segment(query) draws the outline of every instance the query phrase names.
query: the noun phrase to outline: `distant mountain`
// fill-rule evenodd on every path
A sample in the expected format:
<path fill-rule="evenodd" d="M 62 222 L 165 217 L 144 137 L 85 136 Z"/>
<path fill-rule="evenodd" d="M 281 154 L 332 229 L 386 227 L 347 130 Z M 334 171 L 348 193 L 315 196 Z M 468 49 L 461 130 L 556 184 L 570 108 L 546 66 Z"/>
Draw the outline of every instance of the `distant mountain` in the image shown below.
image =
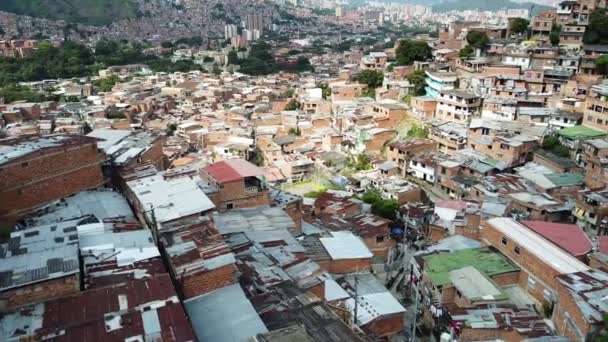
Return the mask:
<path fill-rule="evenodd" d="M 135 0 L 0 0 L 0 10 L 17 14 L 50 19 L 55 20 L 63 20 L 94 25 L 106 25 L 118 20 L 135 17 L 139 15 L 138 6 Z"/>
<path fill-rule="evenodd" d="M 534 15 L 544 10 L 551 9 L 552 7 L 529 2 L 515 2 L 507 0 L 457 0 L 453 1 L 447 1 L 433 4 L 432 6 L 433 12 L 442 13 L 440 12 L 459 11 L 469 10 L 496 11 L 502 9 L 531 9 L 531 15 Z"/>

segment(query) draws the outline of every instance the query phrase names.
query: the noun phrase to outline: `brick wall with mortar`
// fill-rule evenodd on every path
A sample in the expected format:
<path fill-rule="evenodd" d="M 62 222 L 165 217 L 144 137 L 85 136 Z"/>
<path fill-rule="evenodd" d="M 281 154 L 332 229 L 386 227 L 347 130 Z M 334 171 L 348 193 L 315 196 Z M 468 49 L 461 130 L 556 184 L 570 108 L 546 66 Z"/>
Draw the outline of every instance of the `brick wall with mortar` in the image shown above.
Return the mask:
<path fill-rule="evenodd" d="M 390 315 L 385 317 L 378 318 L 367 324 L 363 326 L 363 330 L 372 334 L 378 337 L 387 337 L 399 333 L 404 327 L 404 323 L 403 314 L 399 313 L 399 314 Z"/>
<path fill-rule="evenodd" d="M 202 294 L 208 293 L 226 286 L 236 283 L 236 268 L 234 264 L 230 264 L 208 271 L 202 271 L 198 273 L 181 278 L 179 274 L 175 277 L 185 299 L 192 298 Z"/>
<path fill-rule="evenodd" d="M 76 147 L 47 150 L 34 153 L 10 163 L 3 165 L 0 169 L 0 215 L 19 215 L 30 209 L 50 201 L 56 200 L 84 190 L 95 188 L 103 185 L 103 177 L 99 158 L 95 144 L 85 144 Z"/>
<path fill-rule="evenodd" d="M 9 309 L 33 303 L 41 302 L 66 296 L 80 292 L 80 285 L 79 274 L 75 274 L 70 276 L 54 279 L 5 291 L 0 294 L 0 309 Z"/>
<path fill-rule="evenodd" d="M 590 327 L 583 317 L 578 306 L 576 304 L 573 298 L 565 287 L 559 284 L 557 288 L 557 293 L 559 300 L 554 310 L 552 319 L 556 327 L 557 331 L 573 341 L 581 341 L 581 336 L 585 336 L 590 332 Z"/>
<path fill-rule="evenodd" d="M 503 235 L 489 224 L 486 225 L 480 234 L 485 243 L 492 245 L 522 269 L 519 278 L 519 285 L 526 290 L 541 303 L 545 301 L 544 294 L 544 289 L 555 289 L 558 281 L 554 278 L 560 274 L 560 273 L 549 265 L 542 261 L 536 254 L 539 251 L 527 251 L 523 246 L 518 246 L 506 236 L 507 242 L 506 246 L 502 243 Z M 528 274 L 532 275 L 535 281 L 534 286 L 528 286 Z M 515 253 L 515 246 L 519 247 L 519 254 Z"/>

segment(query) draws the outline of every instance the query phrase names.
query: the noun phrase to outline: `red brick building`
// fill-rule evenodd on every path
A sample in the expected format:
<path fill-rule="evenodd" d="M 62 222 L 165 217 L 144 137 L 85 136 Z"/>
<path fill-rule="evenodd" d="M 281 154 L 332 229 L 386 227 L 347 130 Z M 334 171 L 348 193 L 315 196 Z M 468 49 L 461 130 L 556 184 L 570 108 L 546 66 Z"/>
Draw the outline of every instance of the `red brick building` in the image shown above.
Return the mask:
<path fill-rule="evenodd" d="M 184 298 L 192 298 L 215 290 L 236 283 L 236 269 L 234 256 L 229 247 L 210 219 L 203 218 L 197 220 L 193 219 L 190 223 L 178 224 L 166 228 L 167 232 L 161 235 L 162 249 L 168 261 L 170 272 L 180 292 Z"/>
<path fill-rule="evenodd" d="M 206 193 L 220 211 L 236 208 L 241 208 L 252 207 L 270 204 L 269 192 L 264 179 L 264 171 L 256 166 L 242 159 L 235 159 L 216 163 L 199 170 L 202 179 L 210 183 L 216 190 Z"/>
<path fill-rule="evenodd" d="M 318 237 L 314 236 L 307 237 L 301 242 L 306 250 L 306 255 L 323 269 L 328 272 L 334 274 L 342 274 L 359 272 L 371 270 L 371 263 L 373 255 L 360 238 L 347 231 L 334 232 L 329 236 Z"/>
<path fill-rule="evenodd" d="M 586 271 L 589 267 L 530 229 L 510 218 L 495 218 L 488 221 L 481 233 L 482 242 L 493 246 L 521 268 L 520 275 L 518 281 L 520 287 L 524 289 L 540 302 L 546 302 L 551 303 L 557 301 L 556 292 L 558 284 L 557 277 L 563 274 Z"/>
<path fill-rule="evenodd" d="M 606 331 L 605 318 L 608 311 L 605 305 L 606 290 L 608 287 L 608 273 L 602 270 L 597 269 L 593 269 L 588 271 L 562 275 L 558 277 L 558 283 L 557 292 L 559 300 L 553 314 L 553 320 L 559 333 L 567 337 L 573 341 L 596 341 L 593 337 L 597 333 L 603 330 Z"/>
<path fill-rule="evenodd" d="M 97 149 L 97 139 L 81 136 L 59 135 L 52 136 L 4 140 L 0 141 L 0 217 L 15 219 L 42 204 L 68 196 L 83 190 L 91 189 L 101 186 L 103 182 L 101 162 Z"/>

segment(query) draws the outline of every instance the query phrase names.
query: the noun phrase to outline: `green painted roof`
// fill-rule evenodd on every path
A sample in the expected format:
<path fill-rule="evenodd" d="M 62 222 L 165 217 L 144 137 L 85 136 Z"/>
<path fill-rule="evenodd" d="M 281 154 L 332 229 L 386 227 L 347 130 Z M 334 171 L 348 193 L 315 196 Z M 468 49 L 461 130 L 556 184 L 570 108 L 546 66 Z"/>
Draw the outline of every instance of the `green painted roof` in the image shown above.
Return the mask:
<path fill-rule="evenodd" d="M 584 183 L 584 179 L 583 175 L 576 173 L 553 173 L 549 174 L 545 174 L 545 177 L 550 181 L 556 185 L 560 187 L 564 187 L 581 185 Z"/>
<path fill-rule="evenodd" d="M 573 127 L 565 128 L 558 131 L 556 133 L 567 138 L 574 139 L 587 139 L 599 137 L 607 135 L 604 132 L 591 128 L 583 126 L 575 126 Z"/>
<path fill-rule="evenodd" d="M 487 248 L 467 249 L 453 252 L 430 255 L 423 257 L 425 261 L 425 273 L 429 276 L 434 286 L 442 286 L 452 284 L 448 272 L 467 266 L 473 266 L 483 274 L 489 277 L 520 270 L 517 266 L 509 261 L 505 256 L 486 247 Z"/>

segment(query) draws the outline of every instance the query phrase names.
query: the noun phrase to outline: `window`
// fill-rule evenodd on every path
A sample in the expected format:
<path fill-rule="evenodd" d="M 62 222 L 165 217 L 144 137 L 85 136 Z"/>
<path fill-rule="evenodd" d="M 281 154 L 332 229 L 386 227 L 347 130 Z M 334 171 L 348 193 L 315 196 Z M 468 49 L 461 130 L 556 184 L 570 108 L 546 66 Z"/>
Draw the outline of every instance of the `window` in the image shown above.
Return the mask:
<path fill-rule="evenodd" d="M 532 276 L 528 276 L 527 285 L 528 288 L 531 289 L 535 288 L 536 281 Z"/>
<path fill-rule="evenodd" d="M 501 243 L 505 246 L 508 244 L 508 241 L 506 237 L 502 237 L 502 239 Z"/>
<path fill-rule="evenodd" d="M 517 246 L 516 246 L 513 251 L 514 251 L 514 252 L 516 255 L 520 255 L 520 248 Z"/>
<path fill-rule="evenodd" d="M 24 162 L 20 165 L 23 167 L 27 167 L 29 165 L 28 162 Z"/>
<path fill-rule="evenodd" d="M 546 300 L 550 302 L 552 302 L 554 301 L 554 297 L 553 292 L 546 289 L 543 290 L 543 295 Z"/>
<path fill-rule="evenodd" d="M 226 208 L 228 209 L 232 209 L 234 208 L 234 204 L 232 203 L 228 203 L 227 205 L 226 203 Z"/>
<path fill-rule="evenodd" d="M 383 236 L 376 236 L 376 243 L 380 243 L 384 242 L 384 238 L 386 237 Z"/>

